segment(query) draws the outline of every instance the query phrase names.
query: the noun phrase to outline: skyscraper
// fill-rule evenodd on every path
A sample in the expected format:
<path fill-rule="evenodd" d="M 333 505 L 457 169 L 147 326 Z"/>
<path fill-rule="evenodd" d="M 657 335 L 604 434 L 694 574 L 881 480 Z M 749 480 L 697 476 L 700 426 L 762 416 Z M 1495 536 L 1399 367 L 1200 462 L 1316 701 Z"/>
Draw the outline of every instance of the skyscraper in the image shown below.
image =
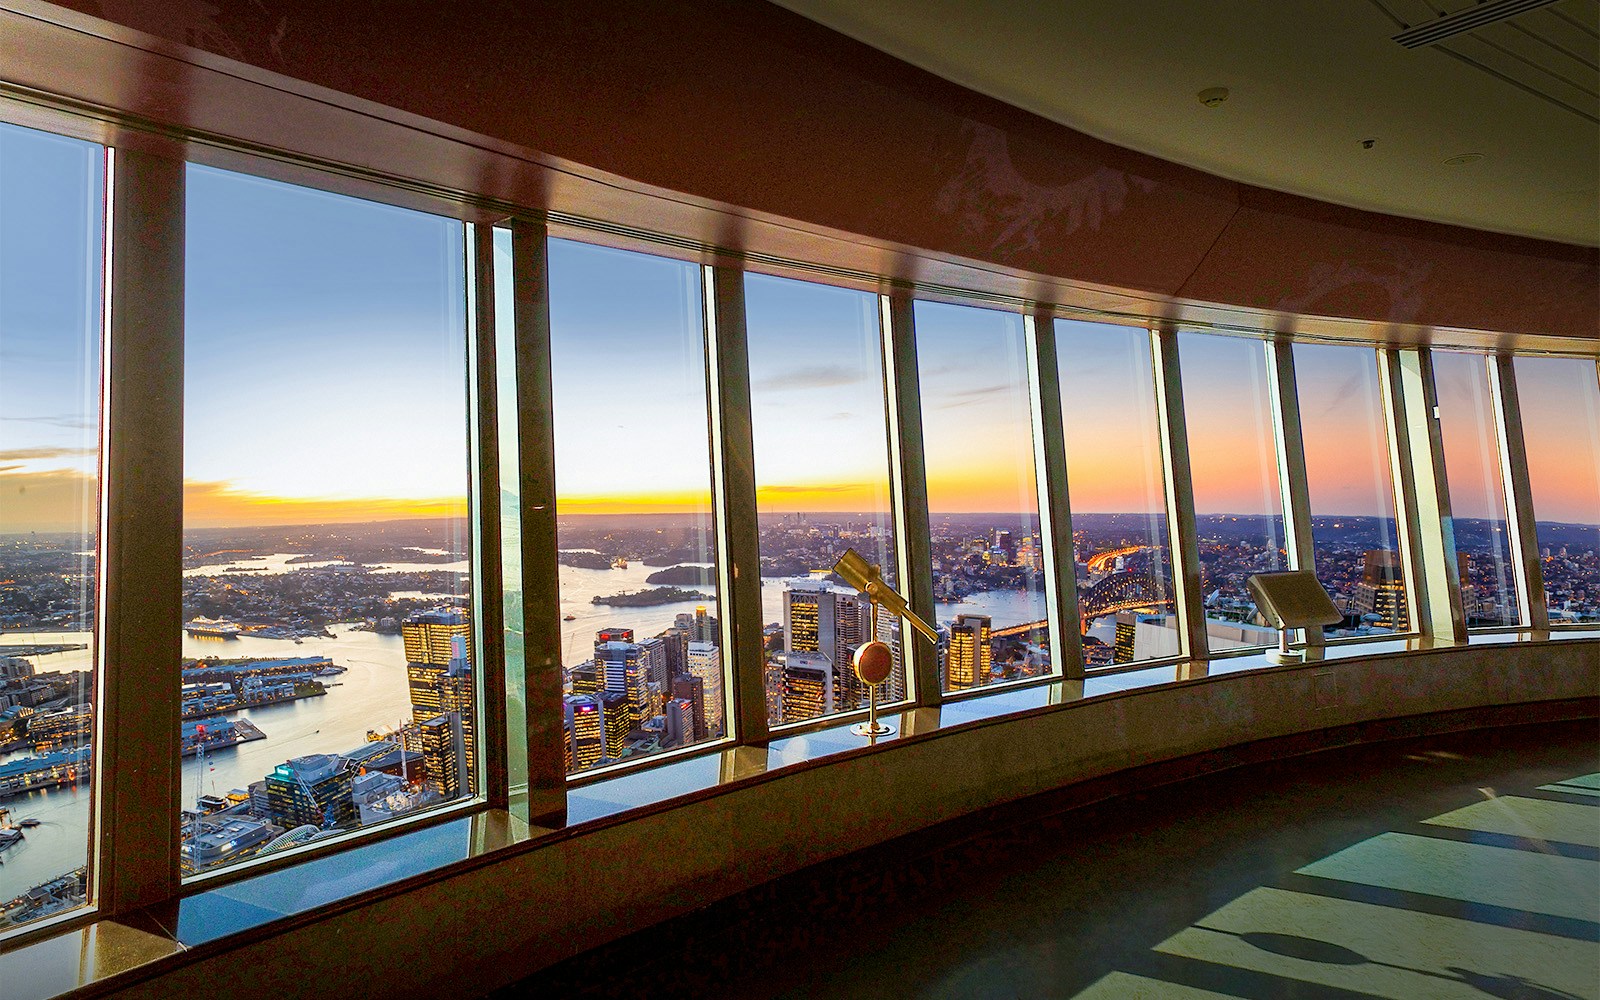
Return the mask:
<path fill-rule="evenodd" d="M 808 720 L 835 710 L 834 670 L 828 658 L 818 653 L 792 652 L 787 655 L 783 670 L 783 722 L 796 722 Z"/>
<path fill-rule="evenodd" d="M 564 728 L 570 733 L 572 765 L 578 770 L 594 766 L 602 761 L 605 755 L 604 731 L 600 700 L 600 694 L 567 696 L 564 700 Z"/>
<path fill-rule="evenodd" d="M 716 737 L 724 734 L 724 714 L 723 673 L 719 648 L 709 642 L 689 642 L 687 654 L 687 673 L 700 683 L 702 692 L 702 711 L 707 736 Z"/>
<path fill-rule="evenodd" d="M 462 720 L 457 712 L 449 711 L 418 724 L 428 784 L 433 790 L 445 799 L 453 798 L 465 792 L 462 773 L 470 774 L 468 756 L 465 749 Z"/>
<path fill-rule="evenodd" d="M 408 616 L 400 625 L 405 654 L 408 662 L 428 665 L 447 666 L 450 660 L 458 655 L 469 656 L 466 652 L 459 652 L 454 641 L 459 636 L 466 645 L 462 649 L 470 647 L 471 628 L 470 619 L 464 611 L 459 609 L 437 609 Z"/>
<path fill-rule="evenodd" d="M 1409 625 L 1409 614 L 1402 566 L 1397 553 L 1391 550 L 1375 550 L 1364 553 L 1361 582 L 1355 588 L 1352 601 L 1356 611 L 1363 615 L 1375 613 L 1379 626 L 1403 632 Z"/>
<path fill-rule="evenodd" d="M 851 666 L 851 658 L 856 648 L 867 640 L 870 628 L 870 603 L 852 591 L 835 590 L 826 581 L 809 579 L 791 581 L 784 593 L 784 628 L 787 653 L 820 653 L 831 665 L 834 674 L 829 685 L 835 710 L 852 709 L 861 705 L 864 691 Z M 785 719 L 794 720 L 794 712 L 786 698 L 782 713 Z"/>
<path fill-rule="evenodd" d="M 356 809 L 351 794 L 354 773 L 345 759 L 334 755 L 314 754 L 291 759 L 277 766 L 265 779 L 268 812 L 272 822 L 288 830 L 303 824 L 330 829 L 349 825 L 356 820 Z"/>
<path fill-rule="evenodd" d="M 647 669 L 643 661 L 641 646 L 635 642 L 604 639 L 597 638 L 595 646 L 596 672 L 605 692 L 624 700 L 629 715 L 628 728 L 636 728 L 656 714 L 652 690 L 647 679 Z M 632 630 L 606 630 L 599 633 L 600 637 L 622 631 L 631 636 Z M 607 718 L 608 731 L 614 720 Z"/>
<path fill-rule="evenodd" d="M 691 707 L 692 737 L 696 740 L 706 739 L 709 732 L 706 719 L 705 709 L 704 682 L 698 676 L 686 675 L 674 680 L 671 694 L 674 700 L 687 701 Z"/>
<path fill-rule="evenodd" d="M 956 690 L 979 686 L 989 682 L 992 653 L 991 641 L 991 620 L 988 616 L 964 614 L 958 616 L 951 627 L 947 664 L 947 678 L 950 689 Z"/>
<path fill-rule="evenodd" d="M 407 672 L 413 722 L 418 728 L 443 716 L 454 731 L 448 742 L 462 746 L 460 773 L 466 776 L 449 795 L 472 792 L 476 787 L 475 686 L 470 657 L 470 622 L 465 614 L 452 610 L 436 610 L 411 616 L 401 623 L 402 637 L 408 661 Z"/>

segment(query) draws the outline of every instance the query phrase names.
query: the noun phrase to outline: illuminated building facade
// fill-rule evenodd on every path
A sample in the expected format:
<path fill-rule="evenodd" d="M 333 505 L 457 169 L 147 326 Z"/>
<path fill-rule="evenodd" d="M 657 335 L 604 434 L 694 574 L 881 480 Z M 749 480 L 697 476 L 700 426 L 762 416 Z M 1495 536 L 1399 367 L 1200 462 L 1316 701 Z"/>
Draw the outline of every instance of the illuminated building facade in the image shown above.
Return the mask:
<path fill-rule="evenodd" d="M 1403 572 L 1398 553 L 1392 550 L 1375 550 L 1364 553 L 1361 582 L 1355 588 L 1352 601 L 1355 610 L 1362 615 L 1377 615 L 1375 624 L 1397 631 L 1403 631 L 1409 627 L 1409 613 Z"/>
<path fill-rule="evenodd" d="M 348 826 L 356 821 L 356 808 L 351 795 L 354 772 L 347 761 L 335 755 L 316 754 L 291 759 L 275 768 L 265 779 L 266 798 L 271 822 L 286 829 L 307 825 L 330 829 Z"/>
<path fill-rule="evenodd" d="M 988 616 L 964 614 L 958 616 L 951 627 L 947 659 L 948 686 L 953 690 L 976 687 L 987 683 L 991 673 L 992 655 L 990 638 L 992 621 Z"/>
<path fill-rule="evenodd" d="M 724 715 L 723 668 L 720 648 L 708 642 L 692 642 L 688 644 L 687 661 L 688 675 L 698 682 L 704 720 L 705 734 L 712 737 L 721 736 L 724 732 Z"/>

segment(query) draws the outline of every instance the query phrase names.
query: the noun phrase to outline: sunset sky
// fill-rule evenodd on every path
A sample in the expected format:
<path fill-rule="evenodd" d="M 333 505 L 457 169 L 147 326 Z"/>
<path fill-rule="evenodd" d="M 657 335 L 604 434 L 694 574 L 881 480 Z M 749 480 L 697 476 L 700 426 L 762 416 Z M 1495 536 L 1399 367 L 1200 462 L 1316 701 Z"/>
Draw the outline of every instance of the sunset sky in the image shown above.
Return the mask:
<path fill-rule="evenodd" d="M 189 168 L 185 432 L 186 522 L 190 527 L 347 521 L 463 513 L 467 483 L 464 231 L 455 221 L 202 167 Z M 553 352 L 557 417 L 557 488 L 563 513 L 704 511 L 711 496 L 699 268 L 660 258 L 555 240 L 551 250 Z M 97 421 L 101 152 L 92 145 L 0 124 L 0 532 L 78 529 L 92 513 Z M 746 280 L 758 496 L 762 512 L 887 510 L 888 468 L 877 297 L 872 294 L 753 274 Z M 918 303 L 917 314 L 931 506 L 937 512 L 1033 510 L 1033 457 L 1020 317 L 996 310 Z M 1155 511 L 1163 505 L 1148 335 L 1136 328 L 1059 321 L 1060 377 L 1075 511 Z M 1261 342 L 1186 332 L 1180 339 L 1197 510 L 1252 514 L 1277 509 L 1277 476 Z M 1295 349 L 1315 514 L 1390 514 L 1371 350 L 1300 345 Z M 1600 394 L 1589 362 L 1518 359 L 1537 512 L 1541 520 L 1600 521 Z M 1482 411 L 1481 359 L 1439 354 L 1440 406 L 1468 431 L 1445 434 L 1457 516 L 1483 517 L 1498 505 L 1473 422 Z"/>

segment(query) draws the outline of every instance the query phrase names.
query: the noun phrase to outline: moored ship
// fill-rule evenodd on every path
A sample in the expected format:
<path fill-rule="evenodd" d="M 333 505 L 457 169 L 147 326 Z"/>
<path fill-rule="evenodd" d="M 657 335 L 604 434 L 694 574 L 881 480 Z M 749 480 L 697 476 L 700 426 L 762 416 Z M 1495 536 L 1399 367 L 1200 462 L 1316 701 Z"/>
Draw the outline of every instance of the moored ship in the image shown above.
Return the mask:
<path fill-rule="evenodd" d="M 232 639 L 238 638 L 242 630 L 240 626 L 230 622 L 201 618 L 195 618 L 186 623 L 184 627 L 186 633 L 193 637 Z"/>

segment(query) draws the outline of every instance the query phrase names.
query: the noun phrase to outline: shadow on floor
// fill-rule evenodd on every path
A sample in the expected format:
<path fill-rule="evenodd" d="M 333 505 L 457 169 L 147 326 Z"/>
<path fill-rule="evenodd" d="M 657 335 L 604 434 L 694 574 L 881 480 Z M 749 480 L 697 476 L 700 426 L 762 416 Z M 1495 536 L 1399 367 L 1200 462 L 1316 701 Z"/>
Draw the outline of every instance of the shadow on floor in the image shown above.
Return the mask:
<path fill-rule="evenodd" d="M 1062 812 L 1046 797 L 903 838 L 784 878 L 569 960 L 494 995 L 499 1000 L 527 997 L 855 998 L 1262 998 L 1447 997 L 1546 1000 L 1600 997 L 1600 728 L 1589 720 L 1494 729 L 1334 750 L 1212 774 Z"/>

